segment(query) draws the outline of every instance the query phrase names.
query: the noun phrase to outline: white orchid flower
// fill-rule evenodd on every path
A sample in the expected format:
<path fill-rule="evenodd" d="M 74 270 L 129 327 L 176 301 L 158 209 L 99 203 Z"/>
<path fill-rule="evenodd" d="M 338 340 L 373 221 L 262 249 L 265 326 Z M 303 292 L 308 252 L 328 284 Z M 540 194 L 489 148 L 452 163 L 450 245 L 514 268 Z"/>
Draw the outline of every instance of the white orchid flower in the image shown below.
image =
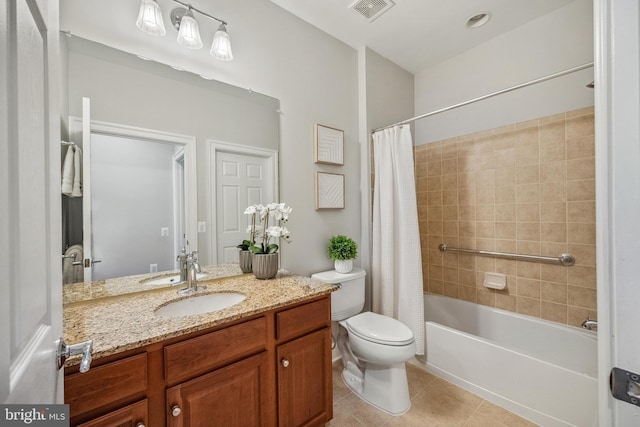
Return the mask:
<path fill-rule="evenodd" d="M 244 212 L 245 215 L 251 215 L 256 213 L 257 212 L 256 205 L 252 205 L 248 207 L 247 207 Z"/>

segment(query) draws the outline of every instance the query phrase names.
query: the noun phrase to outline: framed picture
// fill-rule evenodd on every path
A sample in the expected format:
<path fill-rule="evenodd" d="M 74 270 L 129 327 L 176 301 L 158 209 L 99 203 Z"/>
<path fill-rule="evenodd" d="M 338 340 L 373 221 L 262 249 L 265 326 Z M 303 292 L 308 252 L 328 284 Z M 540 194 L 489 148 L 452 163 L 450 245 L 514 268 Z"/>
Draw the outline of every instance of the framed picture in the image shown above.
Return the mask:
<path fill-rule="evenodd" d="M 343 145 L 344 131 L 317 124 L 314 126 L 314 143 L 315 149 L 314 151 L 315 163 L 342 165 L 344 164 L 343 157 L 344 152 Z"/>
<path fill-rule="evenodd" d="M 337 174 L 321 172 L 316 172 L 315 179 L 315 210 L 326 209 L 344 209 L 344 191 L 345 186 L 343 174 Z"/>

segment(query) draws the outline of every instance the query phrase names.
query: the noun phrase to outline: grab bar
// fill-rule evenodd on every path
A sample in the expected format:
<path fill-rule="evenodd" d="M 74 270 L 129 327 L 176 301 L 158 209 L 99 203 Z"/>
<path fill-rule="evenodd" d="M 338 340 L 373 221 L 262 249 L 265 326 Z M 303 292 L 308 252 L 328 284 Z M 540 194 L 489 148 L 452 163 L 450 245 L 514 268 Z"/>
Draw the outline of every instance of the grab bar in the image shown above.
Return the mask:
<path fill-rule="evenodd" d="M 471 254 L 482 256 L 516 260 L 519 260 L 553 264 L 557 264 L 565 266 L 571 266 L 575 264 L 575 258 L 570 254 L 562 254 L 558 257 L 553 257 L 530 255 L 497 252 L 471 249 L 452 248 L 443 243 L 439 245 L 440 252 L 455 252 Z"/>

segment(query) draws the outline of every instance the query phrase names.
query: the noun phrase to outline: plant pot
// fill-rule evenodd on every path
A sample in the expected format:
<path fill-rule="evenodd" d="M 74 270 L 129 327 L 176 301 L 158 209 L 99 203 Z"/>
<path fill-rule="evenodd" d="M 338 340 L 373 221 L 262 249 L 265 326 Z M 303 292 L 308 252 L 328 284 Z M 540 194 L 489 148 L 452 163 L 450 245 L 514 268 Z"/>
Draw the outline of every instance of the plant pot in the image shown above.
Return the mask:
<path fill-rule="evenodd" d="M 334 263 L 334 267 L 337 272 L 345 274 L 350 272 L 353 268 L 353 260 L 335 260 Z"/>
<path fill-rule="evenodd" d="M 242 272 L 246 274 L 247 273 L 251 273 L 252 271 L 252 252 L 248 250 L 240 250 L 239 253 L 239 265 Z"/>
<path fill-rule="evenodd" d="M 270 254 L 253 254 L 252 269 L 254 274 L 257 279 L 270 279 L 275 277 L 277 273 L 278 269 L 278 253 L 274 253 Z"/>

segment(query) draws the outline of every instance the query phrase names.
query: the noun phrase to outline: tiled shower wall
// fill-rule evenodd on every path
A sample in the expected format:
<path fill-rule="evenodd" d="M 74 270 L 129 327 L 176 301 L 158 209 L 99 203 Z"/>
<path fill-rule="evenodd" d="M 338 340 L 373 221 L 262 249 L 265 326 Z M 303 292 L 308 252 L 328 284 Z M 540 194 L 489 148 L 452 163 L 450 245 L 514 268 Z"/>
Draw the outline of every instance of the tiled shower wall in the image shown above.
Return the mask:
<path fill-rule="evenodd" d="M 593 108 L 587 108 L 415 147 L 415 168 L 425 292 L 444 295 L 578 327 L 587 315 L 596 319 L 594 109 Z M 441 242 L 454 247 L 536 255 L 555 256 L 568 252 L 576 257 L 576 264 L 570 267 L 439 252 Z M 483 286 L 484 272 L 495 272 L 507 275 L 507 289 L 493 290 Z"/>

